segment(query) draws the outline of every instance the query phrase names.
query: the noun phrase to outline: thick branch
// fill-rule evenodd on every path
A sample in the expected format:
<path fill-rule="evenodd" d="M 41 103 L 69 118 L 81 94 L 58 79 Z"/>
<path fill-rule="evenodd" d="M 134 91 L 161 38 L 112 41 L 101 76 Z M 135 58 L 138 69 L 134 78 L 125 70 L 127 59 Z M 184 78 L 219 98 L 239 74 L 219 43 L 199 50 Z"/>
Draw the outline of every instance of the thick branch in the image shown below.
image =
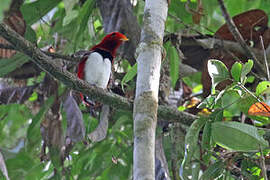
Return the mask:
<path fill-rule="evenodd" d="M 200 39 L 196 40 L 198 44 L 199 44 L 205 48 L 211 49 L 215 47 L 215 46 L 219 47 L 223 47 L 225 49 L 229 51 L 234 51 L 239 52 L 242 54 L 246 54 L 244 50 L 239 44 L 239 43 L 231 41 L 226 40 L 222 40 L 214 38 L 207 38 L 203 39 Z M 255 55 L 257 57 L 260 59 L 264 58 L 263 57 L 263 51 L 260 50 L 256 48 L 249 48 Z M 270 62 L 270 52 L 268 52 L 267 57 L 268 62 Z M 182 43 L 184 44 L 182 45 L 189 45 L 187 41 Z M 197 45 L 195 44 L 189 44 L 192 45 Z"/>
<path fill-rule="evenodd" d="M 72 57 L 68 55 L 63 55 L 55 53 L 45 52 L 44 51 L 45 54 L 55 59 L 57 58 L 61 59 L 75 63 L 80 61 L 82 59 L 79 57 Z"/>
<path fill-rule="evenodd" d="M 79 79 L 73 74 L 58 66 L 56 62 L 52 57 L 48 56 L 42 51 L 29 42 L 12 30 L 6 25 L 0 22 L 0 35 L 4 38 L 13 46 L 18 50 L 23 53 L 31 57 L 31 61 L 38 65 L 42 69 L 50 74 L 57 79 L 62 82 L 68 87 L 81 92 L 89 96 L 95 100 L 97 100 L 101 102 L 117 108 L 132 111 L 133 108 L 132 103 L 125 98 L 96 87 L 94 87 L 83 81 Z M 163 106 L 159 106 L 158 113 L 159 118 L 167 120 L 171 122 L 180 122 L 189 126 L 196 117 L 196 116 L 183 112 L 179 112 L 177 109 Z"/>

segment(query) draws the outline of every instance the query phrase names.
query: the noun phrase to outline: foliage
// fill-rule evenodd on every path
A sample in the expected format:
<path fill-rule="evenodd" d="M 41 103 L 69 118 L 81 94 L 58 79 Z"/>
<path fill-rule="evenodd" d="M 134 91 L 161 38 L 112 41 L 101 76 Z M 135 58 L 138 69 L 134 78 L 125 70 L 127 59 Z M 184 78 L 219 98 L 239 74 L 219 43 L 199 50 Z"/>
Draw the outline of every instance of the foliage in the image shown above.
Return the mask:
<path fill-rule="evenodd" d="M 208 63 L 209 72 L 212 79 L 212 85 L 213 93 L 203 100 L 197 108 L 207 108 L 210 114 L 201 116 L 192 123 L 190 127 L 181 126 L 181 132 L 186 132 L 185 137 L 172 133 L 176 125 L 158 126 L 157 136 L 162 136 L 166 133 L 164 129 L 168 128 L 170 136 L 164 136 L 163 145 L 169 168 L 169 172 L 175 179 L 188 177 L 204 179 L 236 179 L 239 174 L 244 178 L 253 179 L 260 179 L 262 169 L 258 162 L 262 153 L 269 158 L 269 144 L 262 136 L 264 128 L 269 122 L 268 117 L 248 116 L 248 108 L 258 100 L 266 100 L 263 96 L 269 92 L 269 81 L 264 81 L 258 84 L 254 93 L 246 88 L 249 82 L 253 61 L 249 60 L 245 63 L 236 62 L 229 70 L 220 60 L 213 60 Z M 133 137 L 133 124 L 131 112 L 127 112 L 120 109 L 114 109 L 111 115 L 106 139 L 100 142 L 90 142 L 86 137 L 84 141 L 75 143 L 68 155 L 59 167 L 46 155 L 42 154 L 43 151 L 48 152 L 50 147 L 43 149 L 44 141 L 41 126 L 46 126 L 46 115 L 51 112 L 51 108 L 55 106 L 55 102 L 59 102 L 59 114 L 64 135 L 67 131 L 67 115 L 62 104 L 62 95 L 69 90 L 60 83 L 53 90 L 55 94 L 48 94 L 37 88 L 23 104 L 0 104 L 0 151 L 4 157 L 10 179 L 56 179 L 62 176 L 67 179 L 132 179 Z M 95 0 L 38 0 L 34 1 L 26 0 L 20 9 L 27 25 L 24 37 L 41 48 L 51 46 L 57 48 L 57 53 L 69 55 L 81 49 L 88 49 L 101 39 L 104 35 L 103 22 Z M 193 22 L 193 14 L 187 10 L 186 0 L 172 0 L 169 9 L 169 15 L 166 22 L 166 33 L 182 33 L 187 32 L 191 34 L 197 31 L 204 35 L 213 35 L 224 22 L 218 3 L 212 0 L 203 0 L 204 11 L 199 25 Z M 134 94 L 137 69 L 137 64 L 131 65 L 126 59 L 117 65 L 120 70 L 114 74 L 121 76 L 118 80 L 126 97 Z M 179 66 L 183 60 L 177 49 L 172 42 L 167 42 L 164 46 L 167 55 L 163 60 L 163 64 L 169 63 L 169 76 L 172 84 L 170 88 L 176 88 L 179 81 Z M 226 0 L 225 5 L 232 16 L 254 8 L 262 9 L 270 15 L 269 2 L 265 0 L 258 0 L 254 1 L 246 0 L 237 1 L 233 0 Z M 4 77 L 18 68 L 30 62 L 22 53 L 18 53 L 9 59 L 3 57 L 0 61 L 0 76 Z M 87 108 L 81 105 L 80 109 L 83 113 L 83 120 L 87 134 L 93 132 L 99 123 L 98 116 L 91 115 Z M 201 73 L 199 72 L 182 80 L 191 88 L 193 93 L 202 92 Z M 143 22 L 144 1 L 137 1 L 132 10 L 141 26 Z M 38 77 L 25 78 L 27 85 L 36 85 L 41 86 L 46 80 L 47 75 L 41 73 Z M 239 118 L 243 114 L 254 120 L 255 126 L 232 121 Z M 233 82 L 223 90 L 219 92 L 215 87 L 221 82 L 228 79 Z M 199 0 L 192 0 L 189 4 L 190 8 L 196 10 Z M 4 6 L 0 6 L 0 22 L 2 19 Z M 5 177 L 0 170 L 0 179 Z M 184 23 L 179 23 L 174 17 L 178 18 Z M 173 141 L 178 138 L 183 141 Z M 176 166 L 172 165 L 176 160 Z M 176 171 L 177 177 L 173 176 Z M 8 4 L 10 0 L 5 0 Z M 59 161 L 58 156 L 55 161 Z"/>
<path fill-rule="evenodd" d="M 212 86 L 215 90 L 216 85 L 225 80 L 230 79 L 232 82 L 224 91 L 212 91 L 216 94 L 212 94 L 201 103 L 198 107 L 207 107 L 211 108 L 213 112 L 206 120 L 202 121 L 205 117 L 193 122 L 188 131 L 186 136 L 185 143 L 189 148 L 186 149 L 186 155 L 181 168 L 183 169 L 187 166 L 184 162 L 186 163 L 186 159 L 200 160 L 195 155 L 194 157 L 193 152 L 199 149 L 202 153 L 203 163 L 208 167 L 201 177 L 201 179 L 210 179 L 220 177 L 225 177 L 231 174 L 228 166 L 230 166 L 229 162 L 232 163 L 238 161 L 243 161 L 242 156 L 248 155 L 245 159 L 251 162 L 259 156 L 253 152 L 259 152 L 262 150 L 269 152 L 269 145 L 268 141 L 264 140 L 261 133 L 255 126 L 246 124 L 239 122 L 232 121 L 232 117 L 239 116 L 239 112 L 244 112 L 247 116 L 252 117 L 247 113 L 248 108 L 262 97 L 256 97 L 255 93 L 251 92 L 246 88 L 244 86 L 247 78 L 247 74 L 252 70 L 253 62 L 250 60 L 244 64 L 237 62 L 231 68 L 231 79 L 229 73 L 226 67 L 221 61 L 215 60 L 210 60 L 208 63 L 208 70 L 212 80 Z M 248 166 L 242 166 L 240 170 L 246 177 L 258 178 L 258 174 L 249 171 Z M 265 91 L 269 82 L 264 81 L 257 86 L 256 91 L 258 95 Z M 257 126 L 262 126 L 269 123 L 269 119 L 261 119 L 257 117 L 253 117 L 251 118 L 257 120 Z M 236 157 L 226 157 L 225 153 L 230 153 L 235 154 Z M 202 129 L 202 140 L 199 139 L 198 134 Z M 261 167 L 256 165 L 255 169 L 261 171 Z M 216 152 L 217 148 L 225 150 Z M 201 147 L 196 143 L 201 141 Z M 245 101 L 245 106 L 240 105 Z M 192 138 L 188 138 L 190 134 L 192 134 Z M 199 126 L 197 122 L 201 122 Z M 180 174 L 184 174 L 183 170 Z M 193 129 L 195 125 L 197 128 Z"/>

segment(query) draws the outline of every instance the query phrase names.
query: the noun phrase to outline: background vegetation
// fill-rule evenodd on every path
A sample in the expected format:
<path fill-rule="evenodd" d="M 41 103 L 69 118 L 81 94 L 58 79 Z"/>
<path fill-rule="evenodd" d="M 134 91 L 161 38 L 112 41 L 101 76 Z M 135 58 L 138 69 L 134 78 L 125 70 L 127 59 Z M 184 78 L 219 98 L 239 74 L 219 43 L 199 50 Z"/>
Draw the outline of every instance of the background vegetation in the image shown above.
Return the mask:
<path fill-rule="evenodd" d="M 235 53 L 241 62 L 227 68 L 221 56 L 211 54 L 214 50 L 225 47 L 206 47 L 196 42 L 192 45 L 187 44 L 194 40 L 212 38 L 225 22 L 218 1 L 212 0 L 170 0 L 164 40 L 164 54 L 162 62 L 159 103 L 161 108 L 170 107 L 168 115 L 159 116 L 156 134 L 156 179 L 261 179 L 269 177 L 270 168 L 269 149 L 269 117 L 249 116 L 247 112 L 251 105 L 259 101 L 268 102 L 267 92 L 270 84 L 266 75 L 255 65 L 253 60 L 248 60 L 249 56 L 238 55 L 234 50 L 226 53 Z M 132 112 L 124 108 L 112 108 L 109 117 L 108 130 L 95 129 L 99 126 L 106 127 L 106 121 L 99 121 L 101 110 L 89 109 L 80 104 L 78 94 L 43 71 L 31 61 L 29 57 L 20 52 L 14 53 L 15 47 L 0 39 L 0 74 L 1 78 L 0 87 L 0 179 L 23 179 L 132 179 L 133 137 L 133 125 Z M 111 31 L 120 31 L 126 34 L 131 41 L 121 48 L 115 63 L 113 81 L 110 86 L 111 93 L 117 94 L 132 102 L 136 85 L 136 55 L 135 51 L 140 39 L 140 28 L 143 24 L 144 1 L 129 1 L 119 0 L 107 2 L 111 9 L 108 15 L 103 1 L 87 0 L 53 0 L 19 1 L 5 0 L 6 6 L 0 7 L 0 20 L 9 25 L 26 39 L 51 56 L 58 66 L 75 74 L 78 58 L 71 55 L 80 50 L 88 49 L 100 41 L 105 34 Z M 264 11 L 266 15 L 270 14 L 270 2 L 266 0 L 226 0 L 225 5 L 231 17 L 252 9 L 259 9 Z M 218 83 L 229 79 L 231 83 L 224 89 L 215 87 Z M 201 79 L 203 72 L 208 70 L 212 80 Z M 206 84 L 212 85 L 212 95 L 205 91 Z M 175 118 L 184 111 L 191 114 L 183 114 L 184 118 Z M 91 132 L 101 133 L 104 139 Z M 267 36 L 263 36 L 265 43 L 269 40 Z M 206 62 L 211 57 L 222 61 L 213 60 Z M 67 56 L 56 56 L 51 53 L 61 54 Z M 269 23 L 267 18 L 265 29 Z M 133 17 L 137 21 L 130 21 Z"/>

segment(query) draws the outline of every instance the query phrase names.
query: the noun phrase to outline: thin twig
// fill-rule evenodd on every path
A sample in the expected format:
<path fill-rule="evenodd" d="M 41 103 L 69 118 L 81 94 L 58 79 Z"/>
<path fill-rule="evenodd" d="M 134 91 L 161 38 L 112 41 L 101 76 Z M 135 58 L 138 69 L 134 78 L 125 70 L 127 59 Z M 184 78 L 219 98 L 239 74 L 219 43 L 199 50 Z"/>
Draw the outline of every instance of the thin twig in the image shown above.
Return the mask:
<path fill-rule="evenodd" d="M 267 79 L 270 80 L 269 68 L 268 65 L 266 53 L 263 41 L 262 36 L 260 36 L 260 39 L 263 52 L 264 56 L 264 61 L 267 74 Z"/>
<path fill-rule="evenodd" d="M 181 19 L 175 16 L 170 13 L 168 13 L 168 16 L 172 18 L 179 23 L 183 25 L 184 25 L 184 27 L 193 31 L 200 35 L 204 36 L 202 33 L 193 28 L 189 25 L 185 24 Z"/>
<path fill-rule="evenodd" d="M 258 60 L 255 55 L 250 49 L 249 47 L 245 42 L 242 36 L 237 28 L 235 24 L 228 13 L 228 12 L 224 4 L 224 1 L 222 0 L 218 0 L 218 1 L 220 5 L 221 10 L 226 22 L 231 33 L 235 39 L 241 46 L 247 54 L 249 56 L 254 60 L 256 66 L 262 70 L 263 75 L 266 75 L 266 73 L 263 66 Z"/>
<path fill-rule="evenodd" d="M 265 164 L 265 160 L 261 146 L 260 147 L 260 160 L 261 168 L 264 180 L 268 180 L 267 175 L 266 167 Z"/>
<path fill-rule="evenodd" d="M 247 93 L 251 95 L 253 97 L 259 102 L 263 102 L 255 95 L 243 85 L 242 84 L 238 82 L 237 85 L 241 88 Z"/>

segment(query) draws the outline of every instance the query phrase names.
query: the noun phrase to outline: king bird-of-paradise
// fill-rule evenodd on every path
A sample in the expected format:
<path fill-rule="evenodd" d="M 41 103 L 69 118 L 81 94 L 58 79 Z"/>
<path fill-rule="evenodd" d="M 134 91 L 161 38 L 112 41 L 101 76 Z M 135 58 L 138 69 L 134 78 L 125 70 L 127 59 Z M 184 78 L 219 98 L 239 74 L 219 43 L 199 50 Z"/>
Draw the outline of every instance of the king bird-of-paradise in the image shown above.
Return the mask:
<path fill-rule="evenodd" d="M 104 37 L 100 43 L 94 46 L 90 49 L 91 52 L 86 55 L 84 55 L 80 63 L 79 62 L 78 70 L 77 74 L 78 78 L 82 79 L 88 82 L 92 85 L 94 85 L 103 89 L 106 89 L 110 78 L 112 64 L 115 57 L 116 56 L 116 52 L 119 47 L 123 42 L 128 40 L 128 38 L 124 35 L 118 32 L 112 32 Z M 86 104 L 90 104 L 87 102 L 88 98 L 80 94 L 83 102 Z"/>

